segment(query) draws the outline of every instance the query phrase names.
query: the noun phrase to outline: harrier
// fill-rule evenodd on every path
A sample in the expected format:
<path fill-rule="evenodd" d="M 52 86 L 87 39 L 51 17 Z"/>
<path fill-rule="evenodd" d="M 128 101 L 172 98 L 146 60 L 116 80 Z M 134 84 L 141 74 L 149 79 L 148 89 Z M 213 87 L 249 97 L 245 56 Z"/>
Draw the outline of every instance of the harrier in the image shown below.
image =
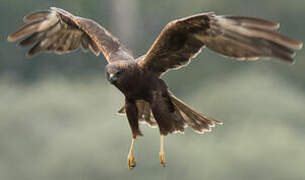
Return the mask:
<path fill-rule="evenodd" d="M 279 24 L 262 19 L 237 16 L 219 16 L 212 13 L 202 13 L 172 21 L 167 24 L 146 54 L 135 59 L 132 54 L 120 41 L 104 28 L 92 20 L 76 16 L 62 9 L 52 7 L 50 10 L 35 12 L 24 17 L 25 26 L 8 36 L 8 41 L 12 42 L 24 37 L 19 43 L 20 46 L 35 45 L 26 53 L 31 56 L 44 51 L 59 54 L 68 53 L 81 47 L 85 51 L 90 50 L 97 56 L 102 52 L 108 62 L 106 69 L 106 76 L 109 82 L 118 88 L 125 95 L 125 104 L 118 112 L 126 114 L 132 133 L 132 141 L 128 156 L 128 169 L 132 169 L 136 166 L 133 151 L 135 139 L 142 134 L 139 128 L 139 123 L 144 122 L 151 126 L 159 126 L 160 135 L 160 150 L 159 157 L 162 165 L 166 166 L 164 151 L 164 136 L 170 133 L 183 132 L 185 127 L 189 126 L 198 133 L 211 132 L 211 128 L 223 123 L 196 111 L 174 96 L 168 89 L 167 85 L 160 77 L 170 69 L 177 69 L 186 65 L 205 47 L 224 56 L 234 58 L 238 60 L 251 60 L 275 58 L 293 64 L 294 50 L 302 49 L 302 43 L 278 33 Z"/>

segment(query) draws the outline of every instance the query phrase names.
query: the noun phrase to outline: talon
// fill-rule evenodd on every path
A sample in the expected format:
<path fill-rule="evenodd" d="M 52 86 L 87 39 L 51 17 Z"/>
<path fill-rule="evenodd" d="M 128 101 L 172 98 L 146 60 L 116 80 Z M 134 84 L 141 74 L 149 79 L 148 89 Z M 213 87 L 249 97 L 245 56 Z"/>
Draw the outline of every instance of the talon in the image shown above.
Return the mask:
<path fill-rule="evenodd" d="M 135 157 L 131 155 L 128 155 L 128 170 L 132 170 L 136 165 Z"/>
<path fill-rule="evenodd" d="M 132 170 L 136 165 L 136 161 L 134 155 L 133 157 L 133 153 L 134 143 L 135 139 L 133 137 L 130 149 L 128 155 L 127 160 L 128 158 L 128 170 Z"/>
<path fill-rule="evenodd" d="M 160 162 L 164 168 L 165 167 L 166 167 L 165 155 L 164 152 L 160 152 L 159 154 Z"/>

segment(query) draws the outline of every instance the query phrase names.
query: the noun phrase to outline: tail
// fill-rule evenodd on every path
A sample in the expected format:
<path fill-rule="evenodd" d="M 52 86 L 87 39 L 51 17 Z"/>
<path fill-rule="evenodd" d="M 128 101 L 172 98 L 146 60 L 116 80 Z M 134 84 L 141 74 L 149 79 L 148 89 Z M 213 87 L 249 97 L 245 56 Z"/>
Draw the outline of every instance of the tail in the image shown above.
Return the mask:
<path fill-rule="evenodd" d="M 169 93 L 169 96 L 175 108 L 175 110 L 174 114 L 176 115 L 177 121 L 171 121 L 176 124 L 173 125 L 174 128 L 172 132 L 183 132 L 183 128 L 187 126 L 191 127 L 195 132 L 202 134 L 205 132 L 207 132 L 211 131 L 212 127 L 215 127 L 215 125 L 222 125 L 223 123 L 207 116 L 196 111 L 180 100 L 171 93 Z M 156 120 L 155 120 L 148 102 L 142 100 L 138 100 L 137 102 L 139 122 L 144 123 L 150 126 L 151 127 L 155 127 L 158 125 L 157 124 Z M 124 106 L 117 112 L 120 114 L 125 114 L 125 106 Z M 181 119 L 183 121 L 181 124 Z"/>
<path fill-rule="evenodd" d="M 207 116 L 203 114 L 196 111 L 186 104 L 170 93 L 171 100 L 175 107 L 180 113 L 183 118 L 185 124 L 192 128 L 195 132 L 202 134 L 205 132 L 207 132 L 211 131 L 211 128 L 216 126 L 214 125 L 222 125 L 223 123 Z"/>

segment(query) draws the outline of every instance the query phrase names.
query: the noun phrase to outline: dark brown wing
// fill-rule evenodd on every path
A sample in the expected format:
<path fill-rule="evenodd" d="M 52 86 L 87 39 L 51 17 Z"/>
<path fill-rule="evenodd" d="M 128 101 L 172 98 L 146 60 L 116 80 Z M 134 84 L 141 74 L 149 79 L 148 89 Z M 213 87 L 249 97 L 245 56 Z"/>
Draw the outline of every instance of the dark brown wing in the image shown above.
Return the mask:
<path fill-rule="evenodd" d="M 18 44 L 21 46 L 36 44 L 29 50 L 28 55 L 31 56 L 43 51 L 53 52 L 57 54 L 61 54 L 68 53 L 79 48 L 81 46 L 83 50 L 87 51 L 89 49 L 96 55 L 102 52 L 109 63 L 118 60 L 129 60 L 133 58 L 130 52 L 109 32 L 104 28 L 92 20 L 72 15 L 68 12 L 58 8 L 53 7 L 49 10 L 36 12 L 23 17 L 26 25 L 16 32 L 8 36 L 8 41 L 12 42 L 24 37 L 27 37 Z"/>
<path fill-rule="evenodd" d="M 275 58 L 289 62 L 293 62 L 294 49 L 302 49 L 302 43 L 280 34 L 275 31 L 279 28 L 279 24 L 274 23 L 261 19 L 247 17 L 227 16 L 217 16 L 213 13 L 204 13 L 173 21 L 166 25 L 159 36 L 145 56 L 138 61 L 138 63 L 142 68 L 161 74 L 167 70 L 173 68 L 178 68 L 189 63 L 190 59 L 196 56 L 196 54 L 200 52 L 201 48 L 205 46 L 212 50 L 225 56 L 235 58 L 239 60 L 247 59 L 248 60 L 255 60 L 261 58 Z"/>

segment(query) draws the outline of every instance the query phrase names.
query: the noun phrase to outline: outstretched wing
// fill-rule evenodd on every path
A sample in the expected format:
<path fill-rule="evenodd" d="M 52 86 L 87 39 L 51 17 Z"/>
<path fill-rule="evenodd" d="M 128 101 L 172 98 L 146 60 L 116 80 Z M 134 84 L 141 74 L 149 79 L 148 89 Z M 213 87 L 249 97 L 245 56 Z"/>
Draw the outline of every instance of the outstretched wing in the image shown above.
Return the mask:
<path fill-rule="evenodd" d="M 138 63 L 142 68 L 161 74 L 167 70 L 173 68 L 178 68 L 189 63 L 190 59 L 195 57 L 200 52 L 201 48 L 205 46 L 211 50 L 221 54 L 225 56 L 235 58 L 239 60 L 255 60 L 261 58 L 275 58 L 292 63 L 294 54 L 295 54 L 294 49 L 302 49 L 302 43 L 275 32 L 279 28 L 279 24 L 274 23 L 261 19 L 248 17 L 228 16 L 217 16 L 213 13 L 204 13 L 172 21 L 164 28 L 159 36 L 145 56 L 138 61 Z"/>
<path fill-rule="evenodd" d="M 76 16 L 75 16 L 64 10 L 53 7 L 50 10 L 35 12 L 24 17 L 24 21 L 26 25 L 16 32 L 8 36 L 8 41 L 12 42 L 24 37 L 27 37 L 18 44 L 21 46 L 25 46 L 35 44 L 29 51 L 27 55 L 32 56 L 42 51 L 53 52 L 57 54 L 61 54 L 68 53 L 79 48 L 81 46 L 84 51 L 91 50 L 97 57 L 101 51 L 109 63 L 118 60 L 129 60 L 134 58 L 129 51 L 109 32 L 104 28 L 92 20 Z"/>

